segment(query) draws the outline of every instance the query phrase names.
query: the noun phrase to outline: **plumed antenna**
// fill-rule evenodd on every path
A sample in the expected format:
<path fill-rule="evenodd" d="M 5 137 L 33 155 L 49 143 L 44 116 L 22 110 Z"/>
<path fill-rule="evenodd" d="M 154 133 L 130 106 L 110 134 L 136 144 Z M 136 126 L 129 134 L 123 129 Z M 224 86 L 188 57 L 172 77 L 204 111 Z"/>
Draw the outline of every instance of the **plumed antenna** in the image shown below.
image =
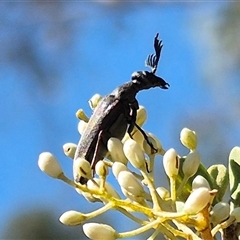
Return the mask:
<path fill-rule="evenodd" d="M 162 44 L 162 40 L 159 41 L 158 36 L 159 34 L 157 33 L 154 39 L 154 44 L 155 54 L 150 54 L 145 62 L 146 66 L 150 67 L 152 70 L 152 72 L 154 75 L 157 69 L 158 63 L 160 58 L 161 52 L 163 46 Z"/>

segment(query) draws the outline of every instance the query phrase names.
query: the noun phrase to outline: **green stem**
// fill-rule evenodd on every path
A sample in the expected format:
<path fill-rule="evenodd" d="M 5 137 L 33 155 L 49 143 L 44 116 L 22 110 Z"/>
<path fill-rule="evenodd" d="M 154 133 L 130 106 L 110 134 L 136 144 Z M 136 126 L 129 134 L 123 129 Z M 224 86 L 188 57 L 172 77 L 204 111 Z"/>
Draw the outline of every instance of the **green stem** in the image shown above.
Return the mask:
<path fill-rule="evenodd" d="M 182 212 L 172 212 L 160 211 L 158 212 L 154 211 L 155 216 L 157 216 L 163 218 L 162 222 L 164 220 L 170 220 L 176 218 L 174 219 L 178 218 L 181 218 L 186 216 L 186 213 Z"/>
<path fill-rule="evenodd" d="M 183 238 L 188 239 L 189 235 L 186 233 L 178 230 L 172 227 L 170 224 L 166 223 L 165 222 L 165 227 L 171 232 L 175 235 L 173 236 L 179 236 Z"/>
<path fill-rule="evenodd" d="M 177 190 L 177 195 L 180 195 L 182 190 L 183 190 L 183 189 L 189 178 L 189 177 L 184 176 L 184 177 L 178 189 Z"/>
<path fill-rule="evenodd" d="M 112 206 L 115 207 L 115 206 L 124 208 L 129 209 L 129 208 L 133 211 L 137 212 L 141 212 L 150 218 L 154 216 L 153 215 L 152 209 L 135 202 L 130 202 L 128 201 L 115 198 L 111 195 L 105 192 L 102 192 L 99 190 L 88 189 L 85 185 L 78 184 L 69 179 L 63 173 L 61 174 L 60 174 L 58 178 L 68 184 L 74 188 L 80 189 L 81 191 L 86 192 L 93 195 L 96 195 L 97 198 L 102 198 L 106 199 L 107 202 L 111 202 Z"/>
<path fill-rule="evenodd" d="M 152 198 L 153 204 L 153 209 L 156 211 L 161 211 L 161 209 L 159 203 L 160 199 L 161 199 L 158 195 L 154 186 L 153 183 L 149 177 L 145 172 L 146 171 L 140 170 L 142 175 L 143 175 L 145 182 L 146 182 L 150 192 Z"/>
<path fill-rule="evenodd" d="M 178 229 L 187 234 L 189 235 L 187 236 L 191 236 L 192 240 L 201 240 L 201 238 L 196 235 L 191 229 L 184 224 L 181 223 L 175 220 L 172 220 L 175 225 L 176 225 Z"/>
<path fill-rule="evenodd" d="M 98 209 L 90 213 L 84 214 L 85 217 L 87 217 L 87 219 L 90 219 L 100 215 L 107 211 L 113 207 L 111 202 L 108 203 L 101 208 Z"/>
<path fill-rule="evenodd" d="M 171 198 L 174 204 L 175 204 L 176 200 L 176 178 L 174 177 L 170 177 L 170 186 Z"/>
<path fill-rule="evenodd" d="M 215 226 L 211 231 L 212 236 L 214 237 L 217 232 L 221 229 L 224 229 L 231 225 L 236 220 L 235 217 L 231 216 L 230 215 L 229 219 L 226 220 L 226 221 Z"/>
<path fill-rule="evenodd" d="M 128 232 L 120 233 L 117 234 L 116 238 L 121 238 L 132 237 L 140 234 L 152 228 L 156 225 L 159 225 L 160 223 L 159 219 L 157 219 L 155 220 L 151 222 L 150 222 L 144 226 L 134 230 Z"/>
<path fill-rule="evenodd" d="M 126 216 L 132 220 L 140 224 L 140 225 L 144 225 L 148 223 L 147 222 L 142 220 L 142 219 L 136 217 L 124 209 L 120 207 L 116 207 L 115 209 L 119 211 Z"/>
<path fill-rule="evenodd" d="M 169 230 L 164 227 L 162 226 L 164 225 L 160 225 L 154 232 L 147 240 L 154 240 L 159 234 L 160 233 L 165 235 L 169 238 L 167 239 L 176 240 L 178 239 L 173 235 L 173 233 L 169 231 Z"/>
<path fill-rule="evenodd" d="M 149 167 L 149 171 L 150 171 L 149 175 L 152 180 L 154 179 L 154 170 L 155 158 L 155 154 L 151 154 L 153 155 L 149 155 L 149 164 L 150 162 Z"/>

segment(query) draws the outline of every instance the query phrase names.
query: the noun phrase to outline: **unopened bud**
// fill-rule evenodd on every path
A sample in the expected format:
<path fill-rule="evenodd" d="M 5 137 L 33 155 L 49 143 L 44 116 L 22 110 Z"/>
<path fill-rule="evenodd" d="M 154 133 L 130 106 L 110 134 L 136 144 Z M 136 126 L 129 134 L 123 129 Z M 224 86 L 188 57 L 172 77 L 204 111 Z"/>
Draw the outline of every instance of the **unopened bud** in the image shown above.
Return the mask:
<path fill-rule="evenodd" d="M 121 192 L 125 193 L 123 194 L 130 193 L 126 196 L 129 197 L 133 200 L 135 200 L 135 197 L 143 197 L 144 193 L 145 193 L 143 187 L 132 173 L 128 171 L 121 171 L 118 175 L 118 179 L 117 177 L 118 182 L 122 189 L 126 190 Z M 131 198 L 131 194 L 132 195 L 134 199 Z"/>
<path fill-rule="evenodd" d="M 122 140 L 123 145 L 128 139 L 132 139 L 135 140 L 141 147 L 143 151 L 143 145 L 144 137 L 143 135 L 135 125 L 131 133 L 131 138 L 128 132 L 126 132 Z"/>
<path fill-rule="evenodd" d="M 123 163 L 119 162 L 114 162 L 112 166 L 112 170 L 113 174 L 117 180 L 118 177 L 118 174 L 122 171 L 129 171 L 127 167 Z"/>
<path fill-rule="evenodd" d="M 53 178 L 57 178 L 63 173 L 62 169 L 57 160 L 54 156 L 54 155 L 49 152 L 44 152 L 39 155 L 38 164 L 38 165 L 41 170 L 42 171 L 49 175 L 49 176 Z"/>
<path fill-rule="evenodd" d="M 96 94 L 92 96 L 92 97 L 88 102 L 91 109 L 95 109 L 102 98 L 100 94 Z"/>
<path fill-rule="evenodd" d="M 187 199 L 184 205 L 183 211 L 187 214 L 191 214 L 190 215 L 199 213 L 209 202 L 210 200 L 210 196 L 209 189 L 208 189 L 204 187 L 200 187 L 192 192 Z"/>
<path fill-rule="evenodd" d="M 210 191 L 210 186 L 208 182 L 203 176 L 199 175 L 197 175 L 194 179 L 192 183 L 192 190 L 194 190 L 201 187 L 205 187 L 209 189 Z"/>
<path fill-rule="evenodd" d="M 136 124 L 141 127 L 146 121 L 147 117 L 147 112 L 145 107 L 141 106 L 139 106 L 139 109 L 137 111 Z"/>
<path fill-rule="evenodd" d="M 152 154 L 156 153 L 157 147 L 157 143 L 156 145 L 155 139 L 150 136 L 147 136 L 148 140 L 148 141 L 145 139 L 144 138 L 143 144 L 143 148 L 144 152 L 148 155 L 152 155 Z M 151 145 L 149 144 L 150 142 L 151 144 Z"/>
<path fill-rule="evenodd" d="M 96 240 L 101 240 L 105 239 L 108 240 L 112 240 L 116 239 L 116 235 L 117 235 L 116 231 L 110 226 L 105 224 L 93 223 L 85 223 L 83 226 L 83 230 L 86 236 L 91 239 Z"/>
<path fill-rule="evenodd" d="M 92 177 L 92 173 L 90 163 L 86 160 L 84 159 L 79 157 L 73 161 L 73 170 L 74 180 L 77 182 L 79 182 L 80 177 L 83 177 L 87 179 L 91 179 Z"/>
<path fill-rule="evenodd" d="M 240 207 L 235 208 L 231 213 L 230 216 L 235 218 L 235 222 L 238 222 L 239 224 L 240 220 Z"/>
<path fill-rule="evenodd" d="M 83 135 L 84 132 L 88 124 L 89 123 L 84 122 L 86 121 L 80 120 L 78 124 L 78 133 L 79 131 L 80 135 Z"/>
<path fill-rule="evenodd" d="M 230 213 L 230 205 L 228 203 L 222 202 L 220 202 L 215 205 L 214 206 L 211 212 L 211 219 L 214 224 L 218 224 L 222 222 L 228 218 Z"/>
<path fill-rule="evenodd" d="M 63 225 L 74 226 L 79 225 L 84 221 L 86 220 L 86 216 L 83 214 L 79 212 L 73 210 L 69 210 L 71 211 L 68 211 L 62 214 L 59 219 L 61 223 L 65 224 Z"/>
<path fill-rule="evenodd" d="M 84 109 L 79 109 L 76 113 L 76 117 L 80 120 L 82 120 L 87 123 L 89 121 L 89 117 L 87 116 L 83 110 Z"/>
<path fill-rule="evenodd" d="M 161 143 L 159 139 L 152 133 L 148 132 L 147 135 L 153 138 L 155 141 L 157 152 L 158 154 L 162 154 L 163 156 L 164 152 L 164 151 Z"/>
<path fill-rule="evenodd" d="M 98 176 L 102 177 L 106 177 L 108 174 L 108 168 L 101 159 L 100 161 L 98 161 L 95 167 L 95 171 Z"/>
<path fill-rule="evenodd" d="M 162 187 L 158 187 L 156 190 L 159 196 L 163 199 L 165 199 L 170 198 L 170 194 L 168 190 L 166 188 Z"/>
<path fill-rule="evenodd" d="M 124 144 L 123 149 L 124 153 L 129 161 L 130 161 L 133 166 L 138 169 L 142 169 L 146 167 L 145 163 L 145 159 L 144 154 L 139 144 L 135 141 L 131 139 L 128 139 Z"/>
<path fill-rule="evenodd" d="M 178 175 L 179 167 L 179 159 L 175 150 L 176 149 L 171 148 L 164 154 L 163 159 L 163 163 L 164 169 L 166 173 L 169 178 L 176 177 Z"/>
<path fill-rule="evenodd" d="M 121 141 L 117 138 L 113 138 L 113 137 L 108 140 L 107 145 L 108 150 L 114 162 L 117 161 L 117 162 L 121 162 L 126 165 L 128 160 L 127 159 L 123 151 L 123 145 Z"/>
<path fill-rule="evenodd" d="M 76 144 L 72 143 L 67 143 L 63 145 L 63 148 L 64 154 L 72 159 L 74 158 L 75 153 L 77 146 Z"/>
<path fill-rule="evenodd" d="M 132 132 L 132 139 L 135 140 L 141 147 L 143 151 L 143 145 L 144 137 L 142 133 L 135 127 L 134 126 L 134 130 Z M 129 135 L 128 133 L 125 134 Z M 129 137 L 128 138 L 129 140 Z"/>
<path fill-rule="evenodd" d="M 191 150 L 195 150 L 197 146 L 197 136 L 195 132 L 187 128 L 183 128 L 180 134 L 180 140 L 182 144 L 186 147 Z"/>
<path fill-rule="evenodd" d="M 190 152 L 187 156 L 183 164 L 182 168 L 183 172 L 186 177 L 190 177 L 194 175 L 197 171 L 200 164 L 201 158 L 200 160 L 200 155 L 196 150 L 191 152 Z"/>

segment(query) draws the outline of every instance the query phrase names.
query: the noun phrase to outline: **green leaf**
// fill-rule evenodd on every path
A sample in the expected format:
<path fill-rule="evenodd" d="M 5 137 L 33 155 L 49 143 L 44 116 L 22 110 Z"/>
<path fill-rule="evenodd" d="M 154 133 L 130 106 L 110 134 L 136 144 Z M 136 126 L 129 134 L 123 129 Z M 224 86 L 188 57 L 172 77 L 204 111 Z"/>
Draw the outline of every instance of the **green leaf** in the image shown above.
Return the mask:
<path fill-rule="evenodd" d="M 230 188 L 230 192 L 234 207 L 239 207 L 240 205 L 240 147 L 236 146 L 231 151 L 229 155 L 229 174 Z"/>
<path fill-rule="evenodd" d="M 209 175 L 211 175 L 212 179 L 214 179 L 215 183 L 216 184 L 214 184 L 218 191 L 218 192 L 215 198 L 217 202 L 220 202 L 222 199 L 227 189 L 229 182 L 229 176 L 227 168 L 223 165 L 221 164 L 217 164 L 209 167 L 207 171 L 208 171 Z"/>
<path fill-rule="evenodd" d="M 178 199 L 182 201 L 185 201 L 191 192 L 192 191 L 192 187 L 191 185 L 194 178 L 198 175 L 200 175 L 204 177 L 208 182 L 211 188 L 212 189 L 216 188 L 214 179 L 212 177 L 208 172 L 205 166 L 204 166 L 201 162 L 197 171 L 187 182 L 182 190 L 180 195 L 178 195 Z M 186 157 L 182 157 L 181 159 L 180 157 L 180 168 L 178 176 L 176 180 L 177 182 L 177 188 L 180 185 L 184 177 L 184 175 L 182 171 L 182 167 L 184 160 L 185 162 Z"/>

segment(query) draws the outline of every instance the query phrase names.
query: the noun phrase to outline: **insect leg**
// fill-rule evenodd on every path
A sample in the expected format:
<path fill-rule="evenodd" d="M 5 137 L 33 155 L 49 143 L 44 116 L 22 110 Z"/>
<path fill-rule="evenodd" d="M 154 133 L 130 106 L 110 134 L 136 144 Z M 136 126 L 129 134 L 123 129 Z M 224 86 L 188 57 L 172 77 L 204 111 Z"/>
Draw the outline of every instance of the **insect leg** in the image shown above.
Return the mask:
<path fill-rule="evenodd" d="M 93 173 L 96 171 L 94 170 L 95 168 L 96 163 L 100 160 L 97 156 L 98 156 L 98 152 L 100 148 L 100 144 L 102 133 L 103 135 L 103 130 L 101 130 L 98 135 L 98 136 L 95 148 L 94 153 L 91 164 L 91 168 L 93 169 Z"/>
<path fill-rule="evenodd" d="M 134 128 L 134 126 L 136 123 L 137 113 L 137 109 L 139 109 L 139 105 L 136 99 L 135 100 L 135 97 L 133 102 L 129 104 L 130 110 L 127 117 L 129 126 L 128 125 L 127 131 L 130 137 L 132 138 L 132 135 L 131 134 Z"/>
<path fill-rule="evenodd" d="M 132 109 L 131 116 L 129 119 L 129 125 L 127 129 L 127 131 L 130 137 L 133 138 L 131 132 L 132 134 L 132 130 L 133 131 L 136 119 L 137 111 L 134 109 Z"/>
<path fill-rule="evenodd" d="M 155 149 L 153 145 L 149 140 L 147 135 L 143 129 L 135 123 L 135 125 L 140 132 L 141 132 L 144 137 L 144 138 L 147 142 L 151 148 L 152 149 L 152 153 L 157 153 L 157 149 L 156 148 Z"/>

